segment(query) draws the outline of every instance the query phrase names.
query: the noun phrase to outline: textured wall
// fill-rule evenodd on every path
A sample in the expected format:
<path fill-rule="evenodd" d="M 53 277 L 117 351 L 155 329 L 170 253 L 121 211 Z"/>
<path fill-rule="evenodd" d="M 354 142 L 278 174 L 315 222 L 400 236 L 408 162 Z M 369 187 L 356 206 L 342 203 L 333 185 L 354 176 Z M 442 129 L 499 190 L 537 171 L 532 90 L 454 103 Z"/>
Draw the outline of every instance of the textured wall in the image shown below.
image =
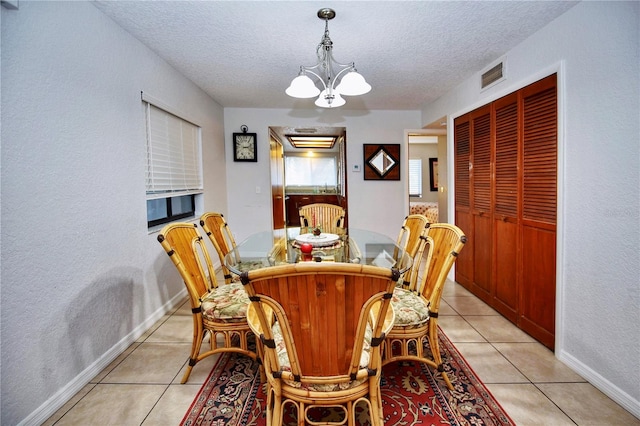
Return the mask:
<path fill-rule="evenodd" d="M 221 107 L 105 16 L 88 2 L 20 2 L 19 10 L 2 9 L 2 45 L 1 296 L 1 381 L 2 395 L 0 424 L 14 425 L 30 417 L 30 423 L 38 423 L 38 407 L 54 408 L 73 394 L 114 356 L 155 321 L 184 286 L 154 236 L 147 233 L 144 177 L 145 163 L 145 134 L 142 90 L 184 112 L 202 126 L 205 164 L 205 209 L 226 210 L 226 185 Z"/>
<path fill-rule="evenodd" d="M 640 362 L 640 334 L 637 327 L 640 322 L 640 147 L 640 33 L 640 2 L 582 2 L 506 54 L 507 80 L 481 93 L 477 74 L 437 101 L 423 109 L 423 122 L 427 123 L 445 114 L 456 116 L 473 109 L 553 72 L 559 72 L 559 147 L 560 151 L 559 182 L 557 329 L 556 355 L 618 402 L 640 417 Z"/>

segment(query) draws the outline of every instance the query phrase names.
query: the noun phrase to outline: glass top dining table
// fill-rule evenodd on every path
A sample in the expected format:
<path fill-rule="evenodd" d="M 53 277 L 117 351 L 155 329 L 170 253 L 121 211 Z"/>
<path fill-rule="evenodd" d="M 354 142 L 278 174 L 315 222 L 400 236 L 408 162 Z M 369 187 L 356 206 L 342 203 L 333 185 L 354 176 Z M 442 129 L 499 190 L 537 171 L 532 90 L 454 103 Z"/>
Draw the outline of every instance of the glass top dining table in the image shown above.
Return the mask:
<path fill-rule="evenodd" d="M 412 260 L 396 242 L 387 236 L 374 231 L 350 228 L 344 230 L 342 234 L 321 233 L 317 235 L 310 233 L 301 233 L 301 227 L 290 227 L 283 229 L 265 231 L 254 234 L 238 244 L 235 249 L 226 255 L 225 264 L 230 271 L 238 275 L 245 271 L 284 264 L 308 261 L 315 262 L 335 262 L 365 264 L 389 268 L 397 268 L 401 274 L 411 267 Z"/>

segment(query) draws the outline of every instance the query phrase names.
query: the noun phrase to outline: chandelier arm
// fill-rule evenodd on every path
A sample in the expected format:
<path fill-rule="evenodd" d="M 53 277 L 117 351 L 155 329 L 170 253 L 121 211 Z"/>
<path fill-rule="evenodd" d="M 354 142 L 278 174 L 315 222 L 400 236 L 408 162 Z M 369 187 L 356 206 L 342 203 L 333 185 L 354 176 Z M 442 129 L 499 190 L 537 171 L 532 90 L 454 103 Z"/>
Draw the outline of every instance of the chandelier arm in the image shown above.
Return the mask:
<path fill-rule="evenodd" d="M 339 63 L 332 58 L 329 62 L 342 69 L 337 73 L 339 74 L 346 69 L 352 70 L 356 70 L 354 62 L 343 64 Z M 300 66 L 301 70 L 307 72 L 305 71 L 309 71 L 317 69 L 324 65 L 324 62 L 320 62 L 315 65 L 311 66 Z"/>
<path fill-rule="evenodd" d="M 332 51 L 332 50 L 328 52 L 328 56 L 329 56 L 331 62 L 338 67 L 342 67 L 340 68 L 346 67 L 350 67 L 355 69 L 355 62 L 343 63 L 338 62 L 333 56 Z"/>
<path fill-rule="evenodd" d="M 310 72 L 313 70 L 319 69 L 321 65 L 324 65 L 321 63 L 319 63 L 313 66 L 301 66 L 301 71 L 308 72 L 306 71 Z M 318 74 L 313 74 L 316 75 Z"/>
<path fill-rule="evenodd" d="M 306 66 L 301 67 L 304 71 L 305 73 L 309 73 L 315 76 L 323 85 L 324 89 L 327 89 L 327 86 L 323 79 L 320 75 L 312 70 L 318 68 L 320 64 L 317 65 L 312 67 L 304 67 Z"/>

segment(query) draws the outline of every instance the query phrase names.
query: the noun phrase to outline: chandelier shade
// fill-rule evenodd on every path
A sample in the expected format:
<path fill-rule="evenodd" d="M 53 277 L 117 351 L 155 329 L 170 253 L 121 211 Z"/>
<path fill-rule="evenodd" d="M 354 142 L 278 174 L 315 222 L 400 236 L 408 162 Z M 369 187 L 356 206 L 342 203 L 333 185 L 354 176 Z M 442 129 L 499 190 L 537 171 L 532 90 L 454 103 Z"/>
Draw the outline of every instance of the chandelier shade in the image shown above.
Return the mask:
<path fill-rule="evenodd" d="M 340 107 L 347 102 L 341 96 L 356 96 L 368 93 L 372 89 L 362 75 L 358 73 L 353 62 L 345 64 L 338 63 L 333 57 L 333 43 L 329 37 L 328 20 L 335 18 L 335 11 L 329 8 L 323 8 L 318 11 L 317 16 L 325 21 L 325 32 L 316 50 L 318 61 L 314 66 L 301 66 L 298 76 L 294 78 L 285 92 L 289 96 L 297 98 L 307 98 L 318 97 L 315 102 L 315 106 L 326 108 Z M 322 88 L 317 87 L 318 81 Z M 311 77 L 315 77 L 316 83 Z"/>
<path fill-rule="evenodd" d="M 371 86 L 366 82 L 363 76 L 355 71 L 351 71 L 346 74 L 341 80 L 340 84 L 335 89 L 342 95 L 351 96 L 355 96 L 362 95 L 367 93 L 371 90 Z"/>
<path fill-rule="evenodd" d="M 286 94 L 292 97 L 299 98 L 310 98 L 318 96 L 320 94 L 320 90 L 316 87 L 313 81 L 308 76 L 304 75 L 300 75 L 293 79 L 290 85 L 286 90 Z"/>
<path fill-rule="evenodd" d="M 326 108 L 339 107 L 345 105 L 346 102 L 335 89 L 332 95 L 328 94 L 327 90 L 323 90 L 320 94 L 315 102 L 315 106 Z"/>

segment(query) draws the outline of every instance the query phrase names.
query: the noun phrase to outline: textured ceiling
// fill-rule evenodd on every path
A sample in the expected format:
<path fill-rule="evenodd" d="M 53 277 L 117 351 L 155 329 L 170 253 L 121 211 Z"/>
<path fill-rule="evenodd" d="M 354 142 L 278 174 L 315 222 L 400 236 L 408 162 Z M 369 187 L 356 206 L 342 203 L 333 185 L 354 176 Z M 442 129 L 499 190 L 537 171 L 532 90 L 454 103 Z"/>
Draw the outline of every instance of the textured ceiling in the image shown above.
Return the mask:
<path fill-rule="evenodd" d="M 324 1 L 95 1 L 94 5 L 200 87 L 224 107 L 263 108 L 316 108 L 313 99 L 293 99 L 283 92 L 302 65 L 315 65 L 315 50 L 324 31 L 324 22 L 315 15 L 320 8 L 331 7 L 336 11 L 336 17 L 328 23 L 335 56 L 340 63 L 355 62 L 357 69 L 374 88 L 364 96 L 346 97 L 345 109 L 414 110 L 438 98 L 474 73 L 483 69 L 522 41 L 576 4 L 568 1 Z"/>

